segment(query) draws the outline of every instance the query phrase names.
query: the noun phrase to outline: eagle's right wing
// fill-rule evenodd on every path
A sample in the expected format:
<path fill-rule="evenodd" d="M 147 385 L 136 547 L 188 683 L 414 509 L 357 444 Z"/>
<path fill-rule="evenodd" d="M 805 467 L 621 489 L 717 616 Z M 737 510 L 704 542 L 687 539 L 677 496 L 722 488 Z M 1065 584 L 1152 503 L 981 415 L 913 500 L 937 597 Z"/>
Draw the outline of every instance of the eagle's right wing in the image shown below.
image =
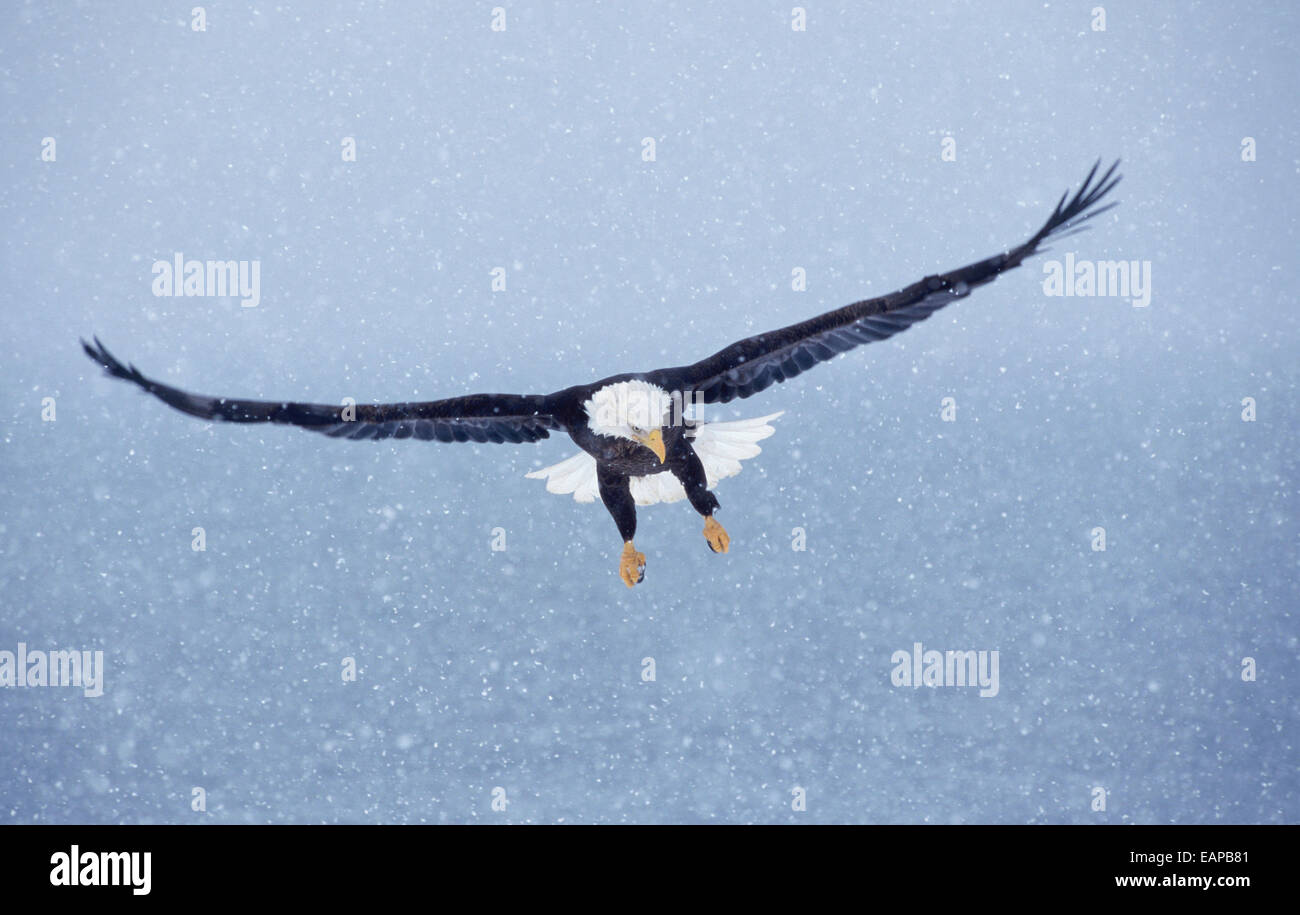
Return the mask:
<path fill-rule="evenodd" d="M 359 439 L 410 438 L 448 442 L 532 442 L 549 437 L 549 430 L 562 428 L 556 419 L 546 411 L 546 398 L 536 395 L 480 394 L 435 401 L 347 406 L 278 401 L 260 401 L 210 397 L 192 394 L 146 377 L 132 365 L 123 365 L 96 338 L 93 346 L 82 340 L 86 353 L 114 377 L 130 381 L 182 412 L 207 420 L 243 423 L 266 422 L 299 426 L 337 438 Z"/>

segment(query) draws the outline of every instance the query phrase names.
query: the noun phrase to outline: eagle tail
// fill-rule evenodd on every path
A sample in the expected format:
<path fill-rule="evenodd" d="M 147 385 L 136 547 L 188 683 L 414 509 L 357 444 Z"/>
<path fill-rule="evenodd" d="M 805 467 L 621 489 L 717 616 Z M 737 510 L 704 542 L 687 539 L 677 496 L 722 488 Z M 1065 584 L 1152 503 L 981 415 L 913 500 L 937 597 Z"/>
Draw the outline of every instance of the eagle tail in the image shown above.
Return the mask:
<path fill-rule="evenodd" d="M 741 461 L 757 456 L 762 450 L 757 443 L 775 433 L 770 423 L 784 411 L 747 419 L 700 423 L 695 426 L 692 445 L 705 471 L 708 489 L 713 489 L 721 480 L 740 473 Z M 579 452 L 563 461 L 525 474 L 526 478 L 546 480 L 547 491 L 559 494 L 572 494 L 576 501 L 590 503 L 599 497 L 596 459 L 585 452 Z M 686 498 L 685 489 L 669 470 L 654 474 L 630 479 L 630 489 L 637 505 L 675 502 Z"/>

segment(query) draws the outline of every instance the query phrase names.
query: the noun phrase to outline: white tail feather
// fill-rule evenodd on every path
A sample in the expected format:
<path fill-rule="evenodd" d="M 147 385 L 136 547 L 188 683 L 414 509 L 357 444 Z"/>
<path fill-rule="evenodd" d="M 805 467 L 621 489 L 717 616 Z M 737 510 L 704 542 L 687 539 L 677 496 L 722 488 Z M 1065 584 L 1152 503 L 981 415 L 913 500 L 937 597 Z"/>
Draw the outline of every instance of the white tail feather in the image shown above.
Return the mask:
<path fill-rule="evenodd" d="M 580 452 L 556 464 L 526 474 L 526 478 L 545 479 L 547 491 L 560 494 L 572 493 L 577 502 L 594 502 L 598 496 L 597 465 L 594 457 L 585 452 Z"/>
<path fill-rule="evenodd" d="M 762 417 L 702 424 L 697 426 L 693 446 L 704 468 L 709 489 L 713 489 L 722 480 L 739 473 L 742 468 L 740 462 L 762 453 L 758 442 L 775 433 L 769 423 L 783 414 L 779 412 Z M 526 474 L 528 478 L 545 479 L 547 491 L 561 494 L 572 493 L 577 502 L 595 502 L 599 496 L 596 460 L 585 452 L 580 452 L 558 463 Z M 641 505 L 676 502 L 685 498 L 686 494 L 681 484 L 671 472 L 666 471 L 652 475 L 631 478 L 630 487 L 635 503 Z"/>

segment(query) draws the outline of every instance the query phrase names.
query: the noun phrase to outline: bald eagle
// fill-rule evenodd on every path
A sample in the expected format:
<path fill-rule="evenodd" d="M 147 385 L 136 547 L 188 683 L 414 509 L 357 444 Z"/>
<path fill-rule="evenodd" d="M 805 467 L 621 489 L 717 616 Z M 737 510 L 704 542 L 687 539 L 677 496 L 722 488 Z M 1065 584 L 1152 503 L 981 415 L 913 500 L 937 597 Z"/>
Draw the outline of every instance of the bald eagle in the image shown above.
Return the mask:
<path fill-rule="evenodd" d="M 151 379 L 115 358 L 96 337 L 93 345 L 81 341 L 86 353 L 113 377 L 130 381 L 180 411 L 202 419 L 244 423 L 270 422 L 304 427 L 334 438 L 514 443 L 535 442 L 561 430 L 582 450 L 576 456 L 526 475 L 546 480 L 549 492 L 570 493 L 581 503 L 600 499 L 613 517 L 623 543 L 618 573 L 629 589 L 644 580 L 645 556 L 635 549 L 636 505 L 687 499 L 704 520 L 704 538 L 713 552 L 729 552 L 730 537 L 714 517 L 720 505 L 712 490 L 721 479 L 740 472 L 740 461 L 757 455 L 779 413 L 748 420 L 704 423 L 686 415 L 688 407 L 750 397 L 857 346 L 889 338 L 1025 261 L 1049 237 L 1064 237 L 1083 228 L 1081 224 L 1116 205 L 1097 206 L 1119 181 L 1116 162 L 1097 179 L 1098 161 L 1072 199 L 1067 190 L 1043 226 L 1019 247 L 946 273 L 928 276 L 896 292 L 862 301 L 777 330 L 743 339 L 694 364 L 618 375 L 544 395 L 477 394 L 434 401 L 345 406 L 280 401 L 268 402 L 195 395 Z"/>

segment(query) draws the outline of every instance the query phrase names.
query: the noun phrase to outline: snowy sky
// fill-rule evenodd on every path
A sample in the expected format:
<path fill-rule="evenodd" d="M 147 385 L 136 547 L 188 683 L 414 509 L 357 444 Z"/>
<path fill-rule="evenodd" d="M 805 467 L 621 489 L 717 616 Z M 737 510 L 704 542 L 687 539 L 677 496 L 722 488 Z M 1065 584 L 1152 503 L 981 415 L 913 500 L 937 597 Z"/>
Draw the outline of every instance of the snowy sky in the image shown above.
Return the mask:
<path fill-rule="evenodd" d="M 1103 30 L 1091 3 L 811 4 L 800 31 L 787 4 L 509 4 L 494 30 L 492 4 L 212 3 L 197 24 L 185 4 L 4 4 L 0 12 L 0 214 L 6 229 L 0 379 L 8 396 L 0 480 L 1 649 L 103 651 L 103 696 L 64 686 L 0 688 L 0 819 L 16 822 L 1293 822 L 1298 819 L 1297 368 L 1297 8 L 1284 4 L 1107 3 Z M 620 539 L 605 509 L 550 494 L 523 474 L 575 451 L 564 436 L 527 446 L 332 441 L 290 428 L 208 426 L 101 376 L 77 343 L 92 334 L 147 373 L 200 393 L 330 402 L 429 399 L 479 391 L 542 393 L 616 373 L 694 361 L 731 342 L 989 255 L 1024 240 L 1097 158 L 1124 158 L 1116 212 L 919 326 L 714 413 L 722 419 L 786 411 L 761 454 L 717 490 L 732 552 L 711 554 L 686 503 L 641 509 L 636 546 L 647 554 L 646 582 L 630 592 L 616 578 Z M 176 257 L 258 262 L 260 299 L 155 296 L 153 265 Z M 922 649 L 998 651 L 1000 689 L 896 686 L 892 656 Z M 1044 265 L 1071 257 L 1148 264 L 1151 300 L 1044 294 Z"/>

